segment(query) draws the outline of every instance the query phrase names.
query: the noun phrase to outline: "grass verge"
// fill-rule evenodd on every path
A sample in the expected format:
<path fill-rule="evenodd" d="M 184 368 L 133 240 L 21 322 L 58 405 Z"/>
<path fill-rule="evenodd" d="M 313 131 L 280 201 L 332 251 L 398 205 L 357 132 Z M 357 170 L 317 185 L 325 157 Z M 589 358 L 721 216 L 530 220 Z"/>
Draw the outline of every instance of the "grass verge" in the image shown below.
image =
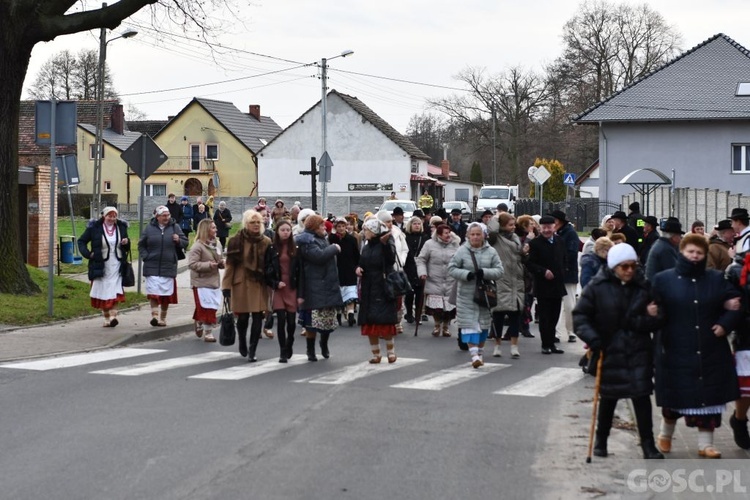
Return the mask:
<path fill-rule="evenodd" d="M 32 279 L 38 284 L 43 293 L 33 296 L 25 296 L 9 294 L 0 294 L 0 324 L 22 326 L 42 324 L 96 314 L 99 312 L 91 307 L 89 295 L 90 284 L 63 277 L 54 276 L 53 287 L 53 316 L 48 316 L 48 272 L 27 266 Z M 122 309 L 147 301 L 144 295 L 138 295 L 134 292 L 127 292 L 126 297 L 126 302 L 118 306 Z M 81 265 L 76 268 L 86 270 Z"/>

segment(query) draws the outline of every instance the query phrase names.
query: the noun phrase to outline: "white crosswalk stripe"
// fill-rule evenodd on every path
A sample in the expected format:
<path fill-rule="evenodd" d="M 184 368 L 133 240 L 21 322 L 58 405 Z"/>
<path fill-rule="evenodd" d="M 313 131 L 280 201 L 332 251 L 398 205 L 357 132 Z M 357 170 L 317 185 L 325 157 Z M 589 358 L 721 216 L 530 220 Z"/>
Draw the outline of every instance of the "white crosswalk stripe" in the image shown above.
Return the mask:
<path fill-rule="evenodd" d="M 32 361 L 8 363 L 0 365 L 1 368 L 21 369 L 26 370 L 43 371 L 80 366 L 152 354 L 166 352 L 160 349 L 149 349 L 121 348 L 119 349 L 112 349 L 87 353 L 48 358 Z"/>
<path fill-rule="evenodd" d="M 236 358 L 237 354 L 232 352 L 216 351 L 197 355 L 179 357 L 137 364 L 135 365 L 101 370 L 90 372 L 97 374 L 104 374 L 128 376 L 136 376 L 164 371 L 179 368 L 208 363 L 224 359 L 232 358 Z"/>
<path fill-rule="evenodd" d="M 294 381 L 304 383 L 339 385 L 347 383 L 372 375 L 386 372 L 426 361 L 425 359 L 411 358 L 398 358 L 397 363 L 389 364 L 384 360 L 379 364 L 371 364 L 367 362 L 345 367 L 325 374 Z"/>
<path fill-rule="evenodd" d="M 473 369 L 468 362 L 457 366 L 432 373 L 414 379 L 389 386 L 394 388 L 415 389 L 437 391 L 468 381 L 507 367 L 512 366 L 507 364 L 491 363 L 487 363 L 479 369 Z"/>
<path fill-rule="evenodd" d="M 582 379 L 584 375 L 580 368 L 571 368 L 553 367 L 547 369 L 540 373 L 498 391 L 493 394 L 524 396 L 533 397 L 544 397 Z"/>
<path fill-rule="evenodd" d="M 221 350 L 143 362 L 92 371 L 88 373 L 127 376 L 138 376 L 233 359 L 234 363 L 225 363 L 223 368 L 188 375 L 188 379 L 227 381 L 238 381 L 308 364 L 307 355 L 296 354 L 286 363 L 279 363 L 276 357 L 252 364 L 238 357 L 237 353 Z M 79 354 L 0 364 L 0 369 L 5 368 L 19 370 L 46 371 L 78 367 L 86 367 L 93 364 L 128 360 L 132 358 L 168 352 L 162 349 L 130 348 L 118 348 Z M 431 391 L 440 391 L 513 366 L 514 365 L 489 362 L 475 370 L 467 363 L 436 370 L 388 386 L 392 388 Z M 425 363 L 427 359 L 401 357 L 395 363 L 389 364 L 385 358 L 379 365 L 361 362 L 328 371 L 327 363 L 313 364 L 322 371 L 316 375 L 301 379 L 291 379 L 295 382 L 328 385 L 344 385 L 367 377 Z M 551 367 L 499 390 L 495 390 L 492 394 L 531 397 L 545 397 L 581 380 L 585 375 L 577 368 Z"/>
<path fill-rule="evenodd" d="M 192 379 L 231 380 L 240 380 L 284 369 L 291 365 L 297 365 L 307 363 L 308 361 L 306 355 L 295 355 L 285 364 L 279 363 L 277 359 L 272 359 L 254 363 L 245 363 L 241 365 L 204 373 L 188 377 Z"/>

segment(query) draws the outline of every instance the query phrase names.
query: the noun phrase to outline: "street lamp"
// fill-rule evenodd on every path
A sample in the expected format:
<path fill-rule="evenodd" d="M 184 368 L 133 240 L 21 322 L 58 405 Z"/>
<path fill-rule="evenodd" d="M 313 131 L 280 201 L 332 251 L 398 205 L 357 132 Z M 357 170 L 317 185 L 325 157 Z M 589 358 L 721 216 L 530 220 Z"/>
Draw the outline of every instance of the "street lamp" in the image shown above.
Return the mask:
<path fill-rule="evenodd" d="M 106 47 L 108 43 L 121 38 L 130 38 L 136 36 L 138 32 L 132 29 L 128 29 L 116 37 L 107 40 L 107 28 L 101 28 L 100 33 L 100 45 L 98 65 L 96 107 L 96 121 L 95 150 L 92 199 L 90 217 L 95 219 L 97 212 L 102 209 L 101 202 L 102 150 L 103 146 L 103 134 L 104 112 L 103 108 L 104 92 L 104 79 L 106 55 Z M 102 7 L 108 6 L 103 2 Z"/>
<path fill-rule="evenodd" d="M 321 182 L 321 213 L 324 218 L 327 216 L 327 184 L 330 179 L 330 170 L 332 163 L 327 153 L 327 123 L 326 119 L 327 111 L 327 61 L 340 57 L 346 57 L 354 53 L 353 50 L 344 50 L 339 55 L 329 58 L 322 58 L 320 63 L 321 69 L 321 86 L 322 96 L 321 100 L 322 124 L 322 152 L 319 164 L 319 178 Z"/>

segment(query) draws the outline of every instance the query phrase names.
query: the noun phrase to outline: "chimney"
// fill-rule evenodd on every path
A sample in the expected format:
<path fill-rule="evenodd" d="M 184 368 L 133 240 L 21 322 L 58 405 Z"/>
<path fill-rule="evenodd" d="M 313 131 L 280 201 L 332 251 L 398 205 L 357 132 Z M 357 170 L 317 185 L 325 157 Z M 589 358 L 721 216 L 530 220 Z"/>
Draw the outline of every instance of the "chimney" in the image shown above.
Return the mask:
<path fill-rule="evenodd" d="M 260 109 L 260 105 L 249 105 L 249 115 L 250 115 L 256 118 L 256 120 L 260 121 L 261 120 Z"/>
<path fill-rule="evenodd" d="M 123 135 L 124 131 L 124 112 L 122 104 L 116 104 L 112 106 L 111 126 L 110 124 L 112 130 L 119 135 Z"/>
<path fill-rule="evenodd" d="M 443 152 L 444 154 L 440 164 L 441 174 L 444 179 L 449 180 L 450 176 L 450 163 L 447 158 L 447 154 L 448 144 L 443 144 Z"/>

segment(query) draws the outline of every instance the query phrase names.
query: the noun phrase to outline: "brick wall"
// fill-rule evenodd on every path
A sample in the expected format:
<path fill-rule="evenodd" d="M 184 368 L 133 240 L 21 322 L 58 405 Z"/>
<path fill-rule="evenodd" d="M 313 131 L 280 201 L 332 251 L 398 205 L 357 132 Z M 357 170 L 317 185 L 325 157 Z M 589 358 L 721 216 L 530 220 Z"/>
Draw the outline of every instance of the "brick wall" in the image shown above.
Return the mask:
<path fill-rule="evenodd" d="M 28 212 L 28 250 L 27 263 L 35 267 L 49 267 L 49 251 L 50 211 L 50 168 L 46 166 L 36 166 L 35 185 L 29 187 L 28 200 L 30 205 L 37 204 L 38 210 Z M 55 232 L 55 241 L 57 241 L 56 226 L 51 229 Z M 28 207 L 20 207 L 24 210 L 28 210 Z"/>

